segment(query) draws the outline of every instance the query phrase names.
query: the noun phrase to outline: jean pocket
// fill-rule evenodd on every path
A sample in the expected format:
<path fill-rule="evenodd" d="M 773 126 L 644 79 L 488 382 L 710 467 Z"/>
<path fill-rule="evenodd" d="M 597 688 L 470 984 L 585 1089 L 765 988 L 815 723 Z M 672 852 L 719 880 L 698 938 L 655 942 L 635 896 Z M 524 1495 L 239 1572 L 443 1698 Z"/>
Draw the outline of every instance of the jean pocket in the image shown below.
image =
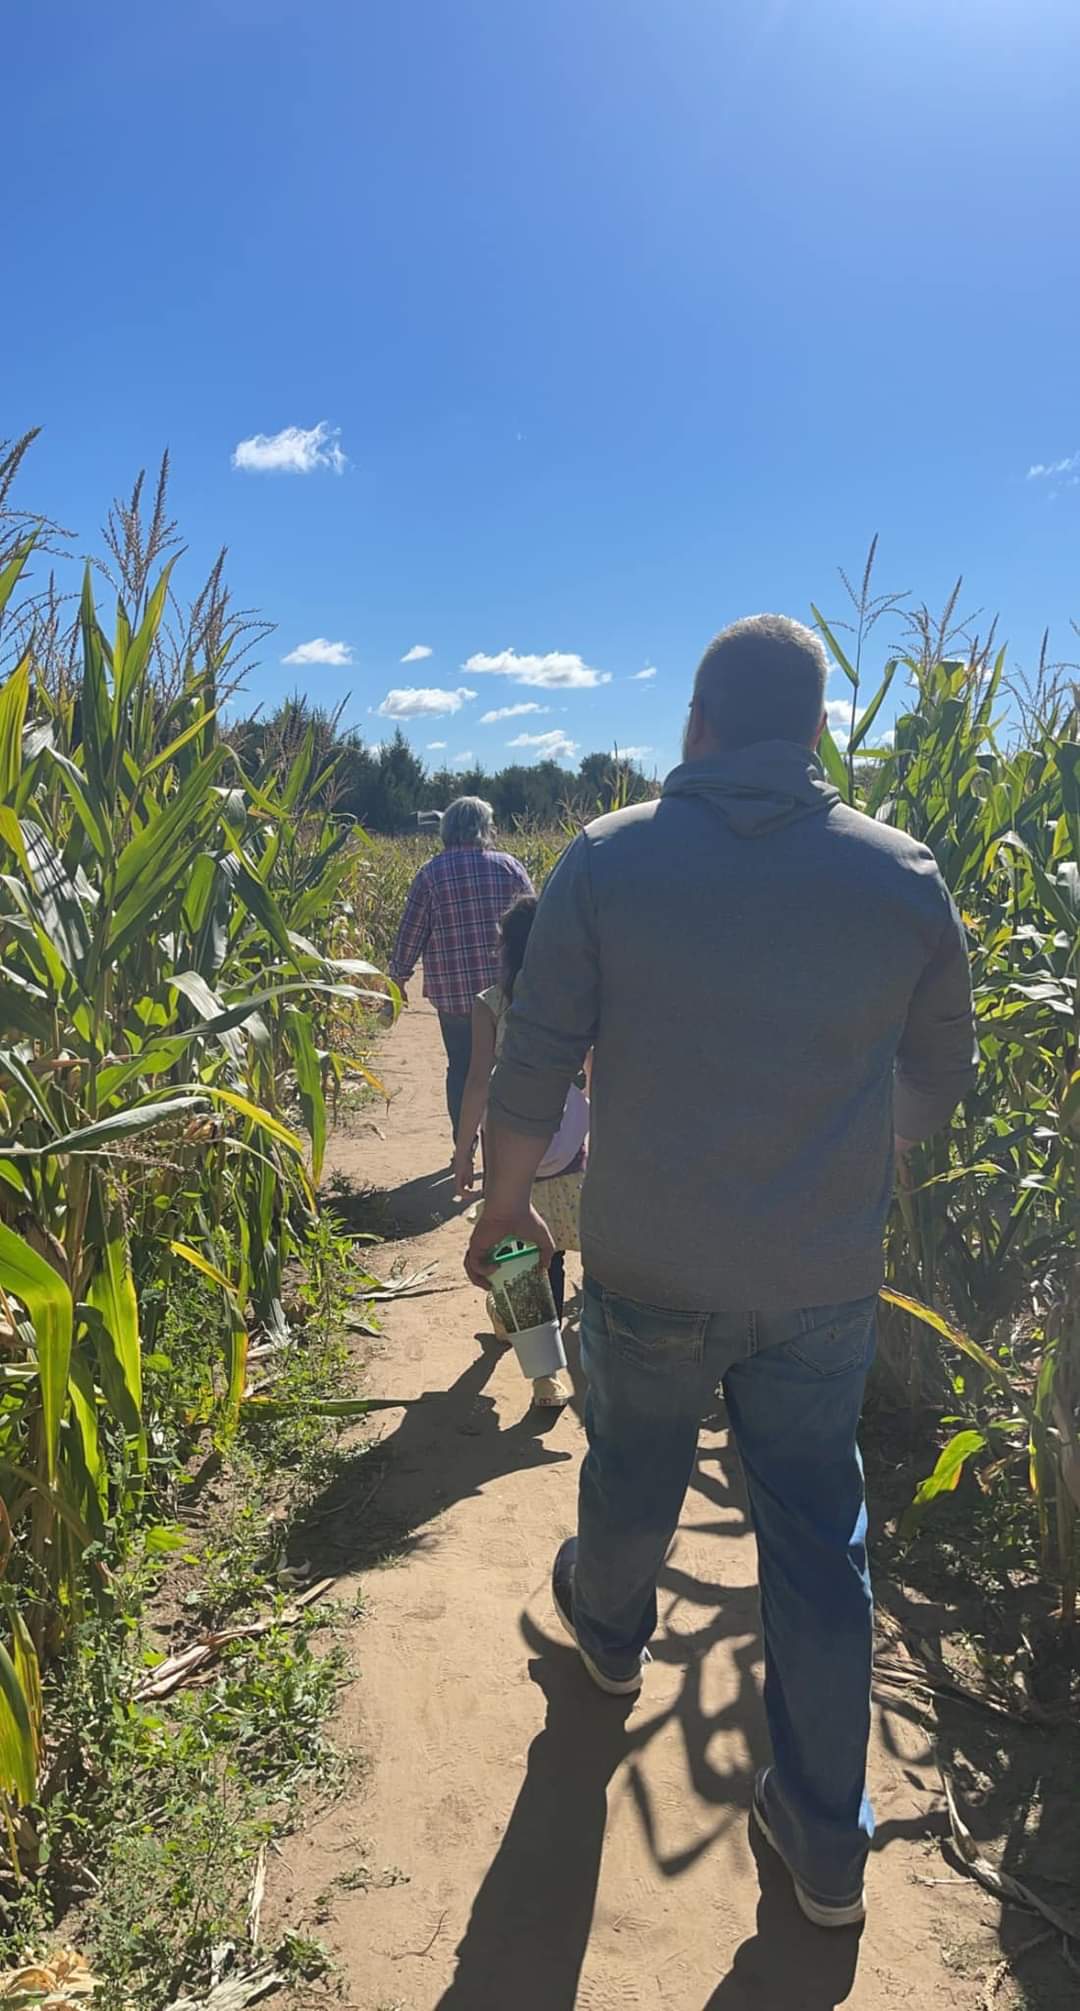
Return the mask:
<path fill-rule="evenodd" d="M 830 1306 L 806 1309 L 800 1315 L 802 1331 L 788 1342 L 787 1353 L 822 1378 L 836 1376 L 869 1366 L 874 1349 L 877 1294 L 867 1298 Z"/>
<path fill-rule="evenodd" d="M 641 1366 L 662 1369 L 685 1363 L 698 1363 L 703 1359 L 705 1335 L 710 1316 L 706 1313 L 656 1307 L 622 1297 L 602 1289 L 600 1293 L 606 1336 L 610 1347 Z"/>

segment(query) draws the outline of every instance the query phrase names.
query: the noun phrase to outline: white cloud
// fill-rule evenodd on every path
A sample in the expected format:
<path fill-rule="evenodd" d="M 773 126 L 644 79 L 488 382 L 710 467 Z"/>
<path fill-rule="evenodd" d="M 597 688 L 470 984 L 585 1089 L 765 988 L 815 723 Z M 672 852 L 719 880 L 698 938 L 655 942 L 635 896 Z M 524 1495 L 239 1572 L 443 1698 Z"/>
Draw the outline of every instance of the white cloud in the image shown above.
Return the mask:
<path fill-rule="evenodd" d="M 549 713 L 550 708 L 535 702 L 522 702 L 514 705 L 493 709 L 481 716 L 479 723 L 488 725 L 516 717 Z"/>
<path fill-rule="evenodd" d="M 427 743 L 427 751 L 444 751 L 449 743 L 443 740 L 439 740 L 433 742 Z"/>
<path fill-rule="evenodd" d="M 1050 464 L 1037 463 L 1030 466 L 1027 472 L 1027 480 L 1080 476 L 1080 451 Z"/>
<path fill-rule="evenodd" d="M 655 667 L 650 665 L 645 667 L 636 673 L 632 674 L 631 681 L 649 681 L 655 679 L 657 675 L 657 671 Z"/>
<path fill-rule="evenodd" d="M 447 766 L 453 772 L 460 772 L 473 766 L 475 759 L 473 750 L 463 750 L 449 759 Z"/>
<path fill-rule="evenodd" d="M 532 734 L 523 732 L 506 744 L 511 749 L 534 749 L 537 759 L 569 760 L 576 756 L 578 750 L 576 742 L 571 739 L 559 728 L 545 733 Z"/>
<path fill-rule="evenodd" d="M 329 469 L 341 475 L 348 462 L 339 444 L 340 429 L 321 421 L 309 430 L 289 425 L 273 436 L 257 434 L 239 442 L 232 454 L 232 467 L 245 472 L 309 474 L 320 469 Z"/>
<path fill-rule="evenodd" d="M 425 660 L 434 653 L 429 646 L 418 644 L 413 646 L 404 654 L 400 660 L 403 664 Z"/>
<path fill-rule="evenodd" d="M 322 665 L 332 667 L 346 667 L 352 664 L 352 647 L 343 641 L 331 641 L 320 637 L 299 645 L 281 659 L 283 663 L 294 665 Z"/>
<path fill-rule="evenodd" d="M 846 749 L 852 728 L 852 708 L 850 698 L 835 699 L 826 702 L 826 715 L 830 733 L 839 747 Z M 863 715 L 863 709 L 856 708 L 855 722 L 857 726 Z"/>
<path fill-rule="evenodd" d="M 585 689 L 611 683 L 611 674 L 587 666 L 578 653 L 550 652 L 542 655 L 520 654 L 511 648 L 492 655 L 480 653 L 469 658 L 463 666 L 467 673 L 506 676 L 525 686 L 552 689 Z"/>
<path fill-rule="evenodd" d="M 394 688 L 389 691 L 375 710 L 380 716 L 397 719 L 454 714 L 460 710 L 463 704 L 475 698 L 477 693 L 464 687 L 452 691 L 429 688 Z"/>
<path fill-rule="evenodd" d="M 624 747 L 620 746 L 617 751 L 620 759 L 633 762 L 640 761 L 654 752 L 652 745 L 639 745 Z"/>

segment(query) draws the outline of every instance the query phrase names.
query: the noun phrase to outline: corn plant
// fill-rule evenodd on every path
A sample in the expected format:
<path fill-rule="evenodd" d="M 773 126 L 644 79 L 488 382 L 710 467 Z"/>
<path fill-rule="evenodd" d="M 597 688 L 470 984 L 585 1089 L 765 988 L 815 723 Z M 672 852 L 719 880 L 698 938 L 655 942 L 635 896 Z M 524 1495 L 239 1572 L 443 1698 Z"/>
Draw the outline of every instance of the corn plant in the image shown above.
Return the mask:
<path fill-rule="evenodd" d="M 149 1436 L 141 1366 L 176 1265 L 192 1266 L 221 1290 L 230 1318 L 213 1428 L 229 1433 L 243 1401 L 250 1326 L 288 1339 L 282 1279 L 312 1217 L 326 1138 L 326 1081 L 341 1059 L 325 1042 L 329 1016 L 369 995 L 370 962 L 331 954 L 326 938 L 357 841 L 350 826 L 311 809 L 311 745 L 303 744 L 283 772 L 248 775 L 218 729 L 219 696 L 229 665 L 229 627 L 204 622 L 172 680 L 159 675 L 170 569 L 127 606 L 122 599 L 107 637 L 87 571 L 79 614 L 77 671 L 51 678 L 30 644 L 0 690 L 0 1561 L 12 1629 L 10 1651 L 0 1645 L 0 1806 L 32 1800 L 39 1745 L 37 1668 L 88 1598 L 108 1592 L 102 1548 L 110 1515 L 144 1513 Z M 34 535 L 21 539 L 0 570 L 0 614 L 33 553 Z M 299 1108 L 307 1145 L 290 1115 Z"/>

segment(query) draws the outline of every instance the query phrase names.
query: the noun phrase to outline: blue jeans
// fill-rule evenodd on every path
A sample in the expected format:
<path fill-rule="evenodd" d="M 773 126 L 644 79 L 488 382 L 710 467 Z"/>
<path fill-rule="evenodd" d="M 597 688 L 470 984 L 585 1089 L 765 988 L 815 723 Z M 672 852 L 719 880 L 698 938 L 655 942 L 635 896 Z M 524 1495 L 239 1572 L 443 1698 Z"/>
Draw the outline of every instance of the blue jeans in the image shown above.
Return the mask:
<path fill-rule="evenodd" d="M 819 1899 L 842 1901 L 858 1893 L 874 1823 L 864 1784 L 870 1717 L 872 1602 L 867 1563 L 864 1482 L 856 1435 L 866 1376 L 874 1349 L 876 1298 L 784 1313 L 714 1313 L 664 1310 L 625 1300 L 586 1280 L 581 1352 L 588 1383 L 586 1422 L 589 1448 L 581 1474 L 573 1611 L 579 1644 L 609 1673 L 630 1675 L 657 1624 L 656 1580 L 676 1528 L 695 1460 L 700 1423 L 721 1386 L 747 1484 L 757 1542 L 765 1663 L 765 1705 L 774 1757 L 766 1792 L 769 1826 L 791 1868 Z"/>
<path fill-rule="evenodd" d="M 446 1093 L 448 1111 L 455 1142 L 460 1119 L 463 1096 L 471 1058 L 471 1016 L 439 1012 L 439 1022 L 447 1058 Z"/>

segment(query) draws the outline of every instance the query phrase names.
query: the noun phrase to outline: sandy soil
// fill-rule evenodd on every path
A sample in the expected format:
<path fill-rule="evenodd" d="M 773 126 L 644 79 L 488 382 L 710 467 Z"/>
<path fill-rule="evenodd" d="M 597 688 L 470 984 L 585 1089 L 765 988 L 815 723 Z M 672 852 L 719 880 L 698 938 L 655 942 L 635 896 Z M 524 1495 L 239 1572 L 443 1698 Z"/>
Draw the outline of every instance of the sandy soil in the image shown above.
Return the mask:
<path fill-rule="evenodd" d="M 722 1428 L 706 1430 L 681 1532 L 662 1581 L 661 1622 L 645 1692 L 631 1710 L 596 1694 L 553 1620 L 545 1585 L 554 1547 L 574 1527 L 576 1474 L 584 1445 L 578 1406 L 551 1422 L 532 1414 L 513 1356 L 482 1339 L 483 1306 L 460 1272 L 465 1230 L 444 1174 L 449 1155 L 438 1025 L 423 1006 L 405 1015 L 381 1057 L 394 1100 L 388 1119 L 337 1138 L 337 1169 L 385 1189 L 398 1239 L 379 1251 L 379 1265 L 437 1261 L 439 1293 L 389 1306 L 371 1392 L 398 1399 L 362 1497 L 326 1516 L 327 1565 L 364 1589 L 367 1611 L 347 1643 L 357 1679 L 344 1693 L 337 1737 L 359 1757 L 350 1792 L 272 1862 L 271 1902 L 278 1920 L 317 1925 L 341 1961 L 348 2002 L 370 2011 L 828 2011 L 828 2007 L 976 2006 L 986 2001 L 972 1966 L 954 1953 L 985 1939 L 998 1910 L 980 1889 L 951 1876 L 937 1846 L 943 1819 L 925 1735 L 900 1709 L 877 1708 L 870 1770 L 880 1829 L 869 1876 L 870 1918 L 863 1934 L 823 1934 L 801 1920 L 784 1873 L 751 1843 L 747 1820 L 754 1767 L 766 1756 L 753 1544 L 737 1464 Z"/>

